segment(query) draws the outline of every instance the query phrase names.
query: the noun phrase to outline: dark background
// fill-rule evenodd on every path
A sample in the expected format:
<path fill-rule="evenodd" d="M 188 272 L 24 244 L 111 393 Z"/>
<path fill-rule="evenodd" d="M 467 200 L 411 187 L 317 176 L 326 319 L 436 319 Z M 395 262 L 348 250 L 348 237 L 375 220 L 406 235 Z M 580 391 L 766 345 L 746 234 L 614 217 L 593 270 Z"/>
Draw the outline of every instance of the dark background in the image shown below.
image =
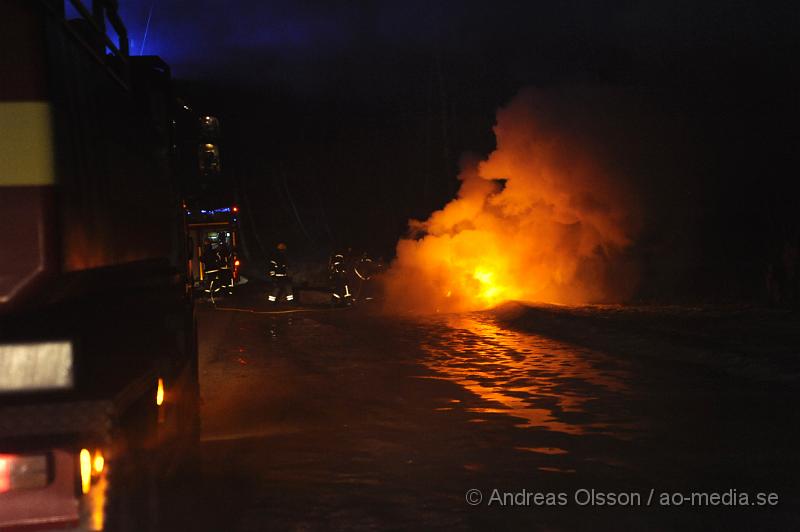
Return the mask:
<path fill-rule="evenodd" d="M 497 109 L 528 85 L 551 92 L 607 90 L 620 95 L 616 106 L 600 101 L 594 106 L 610 115 L 617 141 L 613 154 L 634 178 L 630 182 L 644 211 L 642 231 L 630 252 L 641 262 L 642 276 L 636 300 L 663 302 L 706 301 L 754 301 L 796 305 L 798 300 L 798 108 L 797 58 L 800 9 L 791 2 L 438 2 L 369 2 L 351 3 L 263 1 L 197 2 L 122 0 L 121 11 L 130 31 L 132 53 L 159 54 L 172 65 L 179 91 L 198 111 L 219 116 L 222 126 L 221 156 L 226 175 L 238 184 L 247 246 L 252 256 L 264 255 L 277 241 L 287 241 L 296 255 L 324 256 L 335 246 L 349 245 L 389 257 L 409 218 L 424 218 L 451 199 L 457 188 L 458 161 L 464 151 L 486 156 L 495 146 L 491 130 Z"/>

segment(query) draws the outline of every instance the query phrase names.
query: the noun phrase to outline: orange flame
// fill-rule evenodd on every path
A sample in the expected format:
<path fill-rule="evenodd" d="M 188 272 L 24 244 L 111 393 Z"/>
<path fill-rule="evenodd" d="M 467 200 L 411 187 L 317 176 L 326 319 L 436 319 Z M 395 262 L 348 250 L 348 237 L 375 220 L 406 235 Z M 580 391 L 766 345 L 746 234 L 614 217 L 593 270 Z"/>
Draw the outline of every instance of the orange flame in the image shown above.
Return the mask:
<path fill-rule="evenodd" d="M 410 221 L 411 235 L 397 243 L 397 256 L 386 279 L 389 304 L 396 309 L 420 311 L 460 311 L 487 308 L 508 300 L 521 300 L 557 303 L 580 303 L 613 299 L 619 296 L 608 282 L 609 275 L 630 272 L 618 263 L 635 229 L 635 205 L 593 154 L 592 143 L 558 124 L 543 111 L 541 94 L 526 90 L 507 107 L 499 111 L 495 133 L 498 148 L 483 162 L 466 161 L 459 177 L 462 183 L 457 197 L 425 221 Z"/>

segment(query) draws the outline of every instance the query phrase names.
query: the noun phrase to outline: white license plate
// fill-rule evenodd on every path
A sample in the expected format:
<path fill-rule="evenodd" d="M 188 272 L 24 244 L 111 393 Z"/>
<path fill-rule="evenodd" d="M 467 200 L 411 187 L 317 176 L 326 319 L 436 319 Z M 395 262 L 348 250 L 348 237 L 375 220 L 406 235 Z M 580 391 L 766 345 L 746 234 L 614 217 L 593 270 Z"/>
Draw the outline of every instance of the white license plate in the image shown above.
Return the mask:
<path fill-rule="evenodd" d="M 6 344 L 0 344 L 0 393 L 5 392 L 39 391 L 69 389 L 73 387 L 73 351 L 71 341 L 59 341 L 57 342 Z"/>

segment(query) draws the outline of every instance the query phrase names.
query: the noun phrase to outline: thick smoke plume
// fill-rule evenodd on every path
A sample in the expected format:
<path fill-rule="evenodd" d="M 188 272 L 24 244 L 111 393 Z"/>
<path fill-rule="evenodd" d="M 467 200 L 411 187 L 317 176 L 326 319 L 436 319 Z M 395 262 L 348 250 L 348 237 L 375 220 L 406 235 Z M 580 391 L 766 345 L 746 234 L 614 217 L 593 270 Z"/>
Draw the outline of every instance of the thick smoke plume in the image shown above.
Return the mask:
<path fill-rule="evenodd" d="M 526 89 L 498 113 L 495 127 L 496 149 L 485 160 L 463 159 L 458 196 L 426 221 L 410 221 L 410 235 L 397 243 L 397 257 L 388 272 L 386 286 L 389 305 L 394 309 L 423 312 L 476 310 L 510 300 L 571 304 L 618 301 L 629 295 L 635 284 L 635 266 L 625 255 L 637 232 L 637 207 L 625 178 L 612 114 L 602 103 L 606 97 L 577 92 L 554 95 Z"/>

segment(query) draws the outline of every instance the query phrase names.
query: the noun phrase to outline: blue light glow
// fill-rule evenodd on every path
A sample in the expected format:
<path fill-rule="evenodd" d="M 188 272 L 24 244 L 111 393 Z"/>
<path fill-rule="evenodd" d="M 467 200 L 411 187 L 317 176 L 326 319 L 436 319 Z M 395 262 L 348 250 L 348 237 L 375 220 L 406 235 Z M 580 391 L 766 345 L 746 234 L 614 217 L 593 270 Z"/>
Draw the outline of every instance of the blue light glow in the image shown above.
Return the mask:
<path fill-rule="evenodd" d="M 206 215 L 224 214 L 232 212 L 230 207 L 224 207 L 222 208 L 212 209 L 210 210 L 202 209 L 201 208 L 200 213 Z M 188 213 L 191 214 L 191 212 Z"/>
<path fill-rule="evenodd" d="M 358 13 L 351 10 L 325 7 L 312 8 L 289 2 L 236 2 L 221 8 L 221 3 L 204 0 L 195 3 L 191 11 L 195 16 L 189 16 L 185 3 L 175 1 L 159 2 L 155 0 L 130 0 L 120 3 L 120 13 L 127 26 L 131 55 L 159 55 L 172 66 L 175 76 L 202 77 L 226 77 L 238 70 L 230 68 L 231 58 L 240 56 L 242 50 L 272 60 L 276 57 L 291 61 L 307 61 L 310 51 L 341 49 L 351 40 Z M 236 28 L 235 33 L 227 28 Z"/>

